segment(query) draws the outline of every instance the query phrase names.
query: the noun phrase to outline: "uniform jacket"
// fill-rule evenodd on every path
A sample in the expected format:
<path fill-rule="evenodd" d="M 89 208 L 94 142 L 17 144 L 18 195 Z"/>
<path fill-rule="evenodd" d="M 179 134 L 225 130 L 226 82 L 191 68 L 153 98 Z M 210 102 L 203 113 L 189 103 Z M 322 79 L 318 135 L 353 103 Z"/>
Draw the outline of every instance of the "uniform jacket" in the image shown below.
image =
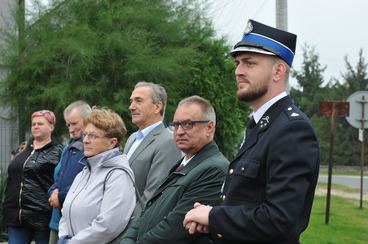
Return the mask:
<path fill-rule="evenodd" d="M 134 173 L 136 181 L 136 186 L 141 198 L 143 205 L 150 199 L 160 183 L 163 177 L 165 177 L 172 166 L 182 157 L 182 153 L 176 146 L 173 141 L 173 135 L 172 131 L 165 127 L 165 126 L 162 122 L 148 134 L 136 149 L 129 159 L 130 165 Z M 135 139 L 136 133 L 135 131 L 128 139 L 123 153 L 127 154 Z"/>
<path fill-rule="evenodd" d="M 220 189 L 226 174 L 226 170 L 229 162 L 222 154 L 219 150 L 215 142 L 211 142 L 199 151 L 180 172 L 174 172 L 175 166 L 170 172 L 153 196 L 140 216 L 126 232 L 123 237 L 121 244 L 130 244 L 134 243 L 141 244 L 186 244 L 193 243 L 200 244 L 209 242 L 208 236 L 203 234 L 197 235 L 189 235 L 183 226 L 183 220 L 186 213 L 193 208 L 194 202 L 200 202 L 204 204 L 217 204 L 219 201 Z"/>
<path fill-rule="evenodd" d="M 8 226 L 21 226 L 31 228 L 37 230 L 46 230 L 50 221 L 51 209 L 48 202 L 48 196 L 47 192 L 53 181 L 53 171 L 59 160 L 62 150 L 62 145 L 57 144 L 54 140 L 40 149 L 34 150 L 32 144 L 31 140 L 25 149 L 15 156 L 8 168 L 8 175 L 3 206 L 4 223 Z"/>
<path fill-rule="evenodd" d="M 77 175 L 70 188 L 63 205 L 62 212 L 62 216 L 59 225 L 59 243 L 98 244 L 108 243 L 123 231 L 129 220 L 135 206 L 135 190 L 133 180 L 133 173 L 129 166 L 126 156 L 120 153 L 118 148 L 115 148 L 86 159 L 86 165 L 81 172 Z"/>
<path fill-rule="evenodd" d="M 84 164 L 82 159 L 84 155 L 83 150 L 83 146 L 82 137 L 78 140 L 70 140 L 70 142 L 67 146 L 63 151 L 61 159 L 59 164 L 55 171 L 57 170 L 59 171 L 54 173 L 58 174 L 53 178 L 55 179 L 54 184 L 50 187 L 49 192 L 49 197 L 53 190 L 57 188 L 59 190 L 58 195 L 58 199 L 61 206 L 63 205 L 66 195 L 75 177 L 83 168 Z M 57 231 L 58 229 L 58 225 L 61 215 L 60 209 L 53 208 L 51 221 L 49 227 Z"/>
<path fill-rule="evenodd" d="M 285 243 L 289 244 L 298 243 L 301 232 L 307 227 L 311 210 L 314 192 L 318 176 L 319 162 L 319 148 L 316 135 L 309 120 L 292 102 L 289 96 L 279 100 L 268 109 L 256 126 L 249 134 L 235 159 L 231 162 L 222 195 L 223 203 L 219 206 L 215 206 L 211 211 L 209 217 L 210 231 L 215 244 L 265 243 Z"/>

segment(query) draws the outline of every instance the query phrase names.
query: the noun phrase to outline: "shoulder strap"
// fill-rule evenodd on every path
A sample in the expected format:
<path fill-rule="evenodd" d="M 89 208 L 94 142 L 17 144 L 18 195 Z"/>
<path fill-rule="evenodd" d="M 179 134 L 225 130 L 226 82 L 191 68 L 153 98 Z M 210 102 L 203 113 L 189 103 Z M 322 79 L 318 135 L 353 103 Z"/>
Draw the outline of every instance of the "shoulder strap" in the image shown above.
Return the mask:
<path fill-rule="evenodd" d="M 106 175 L 105 180 L 104 178 L 103 189 L 103 194 L 105 191 L 106 183 L 109 178 L 115 169 L 116 170 L 123 170 L 128 175 L 132 182 L 135 189 L 136 197 L 141 207 L 143 208 L 144 205 L 143 202 L 142 198 L 140 196 L 134 180 L 130 173 L 127 170 L 127 169 L 120 167 L 117 167 L 110 169 Z"/>

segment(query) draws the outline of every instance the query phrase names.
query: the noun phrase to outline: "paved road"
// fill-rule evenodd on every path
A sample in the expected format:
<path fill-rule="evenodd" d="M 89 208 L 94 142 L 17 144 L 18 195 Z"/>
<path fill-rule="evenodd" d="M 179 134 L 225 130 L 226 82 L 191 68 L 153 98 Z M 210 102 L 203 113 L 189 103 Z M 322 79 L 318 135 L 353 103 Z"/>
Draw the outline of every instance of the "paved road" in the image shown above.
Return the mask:
<path fill-rule="evenodd" d="M 332 175 L 332 184 L 337 184 L 342 185 L 353 188 L 357 188 L 360 189 L 360 183 L 361 177 L 359 176 L 354 176 L 336 175 Z M 363 178 L 363 192 L 368 193 L 368 177 L 366 176 L 364 177 Z M 327 175 L 319 175 L 319 177 L 318 181 L 327 183 L 328 178 Z"/>

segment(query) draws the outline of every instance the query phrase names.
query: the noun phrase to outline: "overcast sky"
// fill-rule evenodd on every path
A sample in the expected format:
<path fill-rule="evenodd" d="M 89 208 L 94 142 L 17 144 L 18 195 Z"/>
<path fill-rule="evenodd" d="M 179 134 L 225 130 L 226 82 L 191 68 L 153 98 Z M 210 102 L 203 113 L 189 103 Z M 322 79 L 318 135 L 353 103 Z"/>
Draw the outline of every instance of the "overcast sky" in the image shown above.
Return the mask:
<path fill-rule="evenodd" d="M 288 31 L 292 32 L 298 35 L 296 55 L 294 59 L 294 68 L 300 71 L 300 65 L 303 60 L 301 47 L 306 44 L 314 46 L 320 57 L 320 63 L 327 66 L 324 76 L 326 82 L 332 77 L 340 79 L 341 73 L 345 73 L 346 69 L 345 67 L 344 56 L 348 54 L 348 59 L 354 67 L 358 60 L 359 49 L 363 48 L 363 54 L 366 58 L 368 54 L 368 31 L 366 26 L 368 18 L 368 0 L 288 0 Z M 275 7 L 276 0 L 209 0 L 210 6 L 209 12 L 211 19 L 213 19 L 215 28 L 219 34 L 227 36 L 231 45 L 240 40 L 247 21 L 250 18 L 268 25 L 276 26 Z"/>

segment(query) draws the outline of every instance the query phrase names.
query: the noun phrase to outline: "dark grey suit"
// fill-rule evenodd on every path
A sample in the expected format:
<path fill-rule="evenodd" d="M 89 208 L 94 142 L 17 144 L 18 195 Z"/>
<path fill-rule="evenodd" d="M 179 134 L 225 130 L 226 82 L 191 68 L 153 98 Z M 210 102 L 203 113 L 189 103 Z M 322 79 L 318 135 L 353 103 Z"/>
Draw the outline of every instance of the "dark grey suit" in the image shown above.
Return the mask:
<path fill-rule="evenodd" d="M 130 157 L 129 162 L 134 174 L 137 188 L 144 204 L 150 199 L 160 183 L 163 177 L 167 175 L 172 166 L 175 165 L 182 156 L 181 152 L 174 143 L 173 138 L 173 132 L 167 128 L 161 123 L 148 134 Z M 136 133 L 135 131 L 128 139 L 124 149 L 124 153 L 127 154 L 135 139 Z"/>

